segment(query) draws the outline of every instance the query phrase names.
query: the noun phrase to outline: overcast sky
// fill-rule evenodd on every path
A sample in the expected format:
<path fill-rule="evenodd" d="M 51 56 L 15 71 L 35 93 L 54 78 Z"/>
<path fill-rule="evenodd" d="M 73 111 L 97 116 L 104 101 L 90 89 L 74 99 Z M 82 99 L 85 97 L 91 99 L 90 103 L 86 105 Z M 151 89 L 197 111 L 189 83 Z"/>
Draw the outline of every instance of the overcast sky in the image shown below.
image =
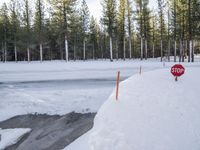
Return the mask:
<path fill-rule="evenodd" d="M 86 0 L 88 6 L 90 11 L 90 14 L 94 16 L 96 18 L 100 18 L 101 14 L 101 6 L 100 1 L 102 0 Z M 150 7 L 153 8 L 157 7 L 157 0 L 150 0 Z M 8 2 L 11 0 L 0 0 L 0 4 L 1 6 L 3 2 Z"/>

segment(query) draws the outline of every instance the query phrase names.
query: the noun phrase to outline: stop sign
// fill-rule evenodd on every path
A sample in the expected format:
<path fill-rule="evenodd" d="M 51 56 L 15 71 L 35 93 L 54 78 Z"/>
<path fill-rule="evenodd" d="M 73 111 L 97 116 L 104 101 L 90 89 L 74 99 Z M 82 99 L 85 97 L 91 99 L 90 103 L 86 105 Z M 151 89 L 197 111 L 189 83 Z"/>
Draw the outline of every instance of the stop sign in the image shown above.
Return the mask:
<path fill-rule="evenodd" d="M 172 65 L 171 72 L 175 77 L 178 77 L 184 74 L 185 70 L 185 69 L 181 64 L 177 64 L 173 66 Z"/>

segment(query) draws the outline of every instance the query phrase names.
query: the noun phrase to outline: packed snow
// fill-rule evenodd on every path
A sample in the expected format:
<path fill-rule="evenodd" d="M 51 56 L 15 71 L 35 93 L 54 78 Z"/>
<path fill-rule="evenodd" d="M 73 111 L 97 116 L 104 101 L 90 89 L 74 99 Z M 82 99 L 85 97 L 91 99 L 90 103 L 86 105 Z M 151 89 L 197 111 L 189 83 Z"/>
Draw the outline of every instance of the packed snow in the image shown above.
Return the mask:
<path fill-rule="evenodd" d="M 200 103 L 199 99 L 200 83 L 199 77 L 200 71 L 200 67 L 185 67 L 186 71 L 184 75 L 178 79 L 178 82 L 175 82 L 174 78 L 170 73 L 170 68 L 163 69 L 135 75 L 125 81 L 120 83 L 119 98 L 118 102 L 115 99 L 115 90 L 111 95 L 109 99 L 105 102 L 96 115 L 93 128 L 89 137 L 90 150 L 190 150 L 200 150 Z"/>
<path fill-rule="evenodd" d="M 0 142 L 0 150 L 2 150 L 9 146 L 10 146 L 17 143 L 23 136 L 24 135 L 32 130 L 30 129 L 0 129 L 0 137 L 1 135 Z"/>

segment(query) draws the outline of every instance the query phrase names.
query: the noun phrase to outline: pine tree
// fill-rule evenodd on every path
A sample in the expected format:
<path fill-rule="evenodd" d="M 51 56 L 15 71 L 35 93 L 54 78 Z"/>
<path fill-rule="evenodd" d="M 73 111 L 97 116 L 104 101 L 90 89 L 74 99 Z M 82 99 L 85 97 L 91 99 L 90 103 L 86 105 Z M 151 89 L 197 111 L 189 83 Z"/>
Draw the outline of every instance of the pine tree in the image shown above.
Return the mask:
<path fill-rule="evenodd" d="M 151 32 L 153 33 L 151 33 L 152 37 L 152 57 L 155 58 L 155 45 L 156 31 L 156 17 L 154 14 L 152 18 L 151 19 L 151 24 L 152 28 Z"/>
<path fill-rule="evenodd" d="M 30 7 L 29 2 L 28 0 L 24 0 L 25 5 L 24 3 L 23 19 L 24 28 L 25 34 L 24 39 L 23 39 L 26 44 L 24 45 L 26 45 L 27 53 L 27 59 L 29 63 L 31 59 L 30 58 L 30 51 L 31 37 L 32 39 L 31 34 L 31 11 Z"/>
<path fill-rule="evenodd" d="M 82 41 L 83 41 L 81 36 L 82 34 L 81 35 L 82 30 L 82 26 L 81 17 L 78 11 L 74 11 L 74 14 L 73 12 L 69 19 L 71 23 L 70 25 L 69 23 L 70 39 L 73 46 L 73 57 L 74 61 L 77 59 L 82 58 L 82 54 L 81 56 L 82 50 Z M 79 50 L 79 47 L 81 47 L 81 50 Z M 81 40 L 81 44 L 80 42 Z"/>
<path fill-rule="evenodd" d="M 143 26 L 144 28 L 143 17 L 143 0 L 135 0 L 136 5 L 137 19 L 136 17 L 137 21 L 137 26 L 138 24 L 137 29 L 139 34 L 140 42 L 140 59 L 143 60 L 143 45 L 144 31 Z"/>
<path fill-rule="evenodd" d="M 103 10 L 103 22 L 106 27 L 107 27 L 107 31 L 109 35 L 110 51 L 110 60 L 113 61 L 113 39 L 114 29 L 116 28 L 115 24 L 116 26 L 116 1 L 114 0 L 103 0 L 102 4 Z"/>
<path fill-rule="evenodd" d="M 3 3 L 2 7 L 0 11 L 1 16 L 0 19 L 1 17 L 2 27 L 3 27 L 2 30 L 2 34 L 3 38 L 1 39 L 3 39 L 2 43 L 3 53 L 3 61 L 6 62 L 7 62 L 8 53 L 7 49 L 8 47 L 7 43 L 8 44 L 9 28 L 10 25 L 8 13 L 8 9 L 6 3 Z"/>
<path fill-rule="evenodd" d="M 177 0 L 173 0 L 172 2 L 171 0 L 171 5 L 172 15 L 173 19 L 172 17 L 173 29 L 174 43 L 174 62 L 176 62 L 177 50 Z"/>
<path fill-rule="evenodd" d="M 132 56 L 132 32 L 133 28 L 132 15 L 133 15 L 132 12 L 132 2 L 129 0 L 127 0 L 127 16 L 128 28 L 129 42 L 129 57 L 131 60 Z"/>
<path fill-rule="evenodd" d="M 89 10 L 85 0 L 82 1 L 81 10 L 81 18 L 82 26 L 83 42 L 83 60 L 87 59 L 86 58 L 86 44 L 85 46 L 86 42 L 86 37 L 89 30 Z"/>
<path fill-rule="evenodd" d="M 94 60 L 96 56 L 95 55 L 96 51 L 95 53 L 95 49 L 99 49 L 97 47 L 98 38 L 97 40 L 98 36 L 98 29 L 96 21 L 92 15 L 90 23 L 90 40 L 92 44 L 92 56 L 93 60 Z"/>
<path fill-rule="evenodd" d="M 14 59 L 16 63 L 18 61 L 17 48 L 17 42 L 19 37 L 20 21 L 19 19 L 20 15 L 18 10 L 19 6 L 19 5 L 18 1 L 14 0 L 11 0 L 10 6 L 11 14 L 11 19 L 10 17 L 11 23 L 11 37 L 12 35 L 11 39 L 14 46 Z"/>
<path fill-rule="evenodd" d="M 126 57 L 126 47 L 125 40 L 126 36 L 125 38 L 126 33 L 125 28 L 125 21 L 126 5 L 126 1 L 124 0 L 120 0 L 119 8 L 118 15 L 119 13 L 118 17 L 119 33 L 120 41 L 121 49 L 123 49 L 123 57 L 124 61 Z"/>
<path fill-rule="evenodd" d="M 64 36 L 65 54 L 65 59 L 67 63 L 69 60 L 69 23 L 70 25 L 69 19 L 72 14 L 74 11 L 77 0 L 49 0 L 51 5 L 52 5 L 54 13 L 55 21 L 56 21 L 59 34 L 59 42 L 61 54 L 61 60 L 62 58 L 62 46 L 63 36 Z"/>
<path fill-rule="evenodd" d="M 44 14 L 45 16 L 44 11 L 43 0 L 37 0 L 36 3 L 36 9 L 34 23 L 34 28 L 36 35 L 37 42 L 39 43 L 40 53 L 40 60 L 42 63 L 43 59 L 43 49 L 44 33 Z"/>
<path fill-rule="evenodd" d="M 144 24 L 143 28 L 144 34 L 145 50 L 145 59 L 147 59 L 148 55 L 148 40 L 150 40 L 150 29 L 151 31 L 150 22 L 150 11 L 148 7 L 149 1 L 150 0 L 143 0 L 143 26 Z"/>
<path fill-rule="evenodd" d="M 166 27 L 165 29 L 164 11 L 163 13 L 165 7 L 165 3 L 164 0 L 158 0 L 158 4 L 159 14 L 160 21 L 159 19 L 160 31 L 160 49 L 161 63 L 163 59 L 163 47 L 164 37 Z"/>

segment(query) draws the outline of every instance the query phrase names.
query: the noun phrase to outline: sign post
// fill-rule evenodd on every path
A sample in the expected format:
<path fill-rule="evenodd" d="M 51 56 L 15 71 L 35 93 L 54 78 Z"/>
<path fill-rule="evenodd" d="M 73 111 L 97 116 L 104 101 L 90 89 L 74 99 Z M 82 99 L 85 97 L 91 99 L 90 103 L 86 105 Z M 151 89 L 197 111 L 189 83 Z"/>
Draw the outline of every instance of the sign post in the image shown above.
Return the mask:
<path fill-rule="evenodd" d="M 178 77 L 182 76 L 185 72 L 185 68 L 180 64 L 177 64 L 171 67 L 171 71 L 172 75 L 176 76 L 175 77 L 175 81 L 178 81 Z"/>

